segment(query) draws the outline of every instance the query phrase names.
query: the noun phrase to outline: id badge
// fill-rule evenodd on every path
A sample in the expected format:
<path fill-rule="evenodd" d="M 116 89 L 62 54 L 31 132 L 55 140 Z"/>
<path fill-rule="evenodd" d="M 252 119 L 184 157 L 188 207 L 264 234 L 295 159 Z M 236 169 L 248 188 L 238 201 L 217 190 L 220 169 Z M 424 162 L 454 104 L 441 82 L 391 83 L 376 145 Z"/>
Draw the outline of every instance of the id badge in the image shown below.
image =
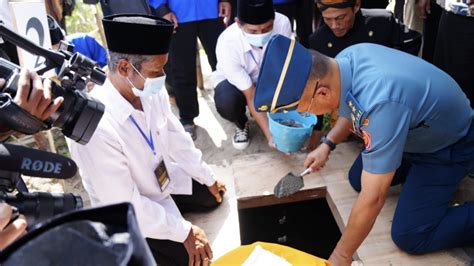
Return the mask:
<path fill-rule="evenodd" d="M 163 160 L 162 160 L 157 167 L 154 172 L 161 190 L 162 192 L 166 189 L 170 182 L 169 176 L 165 165 Z"/>

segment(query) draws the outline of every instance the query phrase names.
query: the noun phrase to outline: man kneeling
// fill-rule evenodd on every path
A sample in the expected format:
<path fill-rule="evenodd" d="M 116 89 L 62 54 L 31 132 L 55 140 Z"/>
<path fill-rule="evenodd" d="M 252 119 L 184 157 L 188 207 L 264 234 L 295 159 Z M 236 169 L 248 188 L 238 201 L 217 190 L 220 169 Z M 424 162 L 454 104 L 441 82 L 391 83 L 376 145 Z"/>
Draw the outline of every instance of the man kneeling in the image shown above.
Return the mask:
<path fill-rule="evenodd" d="M 173 32 L 173 24 L 166 20 L 150 16 L 132 15 L 117 15 L 104 18 L 103 23 L 109 51 L 109 70 L 108 77 L 104 85 L 93 90 L 91 95 L 105 104 L 106 110 L 93 137 L 87 145 L 83 146 L 73 142 L 69 143 L 72 156 L 79 166 L 84 186 L 90 196 L 92 205 L 105 204 L 127 201 L 131 202 L 135 209 L 140 228 L 148 243 L 155 258 L 159 264 L 198 265 L 208 265 L 213 254 L 204 231 L 182 218 L 181 212 L 193 210 L 207 210 L 216 207 L 222 200 L 222 195 L 226 190 L 225 185 L 215 179 L 212 171 L 201 159 L 202 153 L 195 147 L 191 138 L 184 130 L 180 122 L 171 112 L 166 91 L 162 89 L 166 77 L 162 67 L 166 64 L 170 40 Z"/>

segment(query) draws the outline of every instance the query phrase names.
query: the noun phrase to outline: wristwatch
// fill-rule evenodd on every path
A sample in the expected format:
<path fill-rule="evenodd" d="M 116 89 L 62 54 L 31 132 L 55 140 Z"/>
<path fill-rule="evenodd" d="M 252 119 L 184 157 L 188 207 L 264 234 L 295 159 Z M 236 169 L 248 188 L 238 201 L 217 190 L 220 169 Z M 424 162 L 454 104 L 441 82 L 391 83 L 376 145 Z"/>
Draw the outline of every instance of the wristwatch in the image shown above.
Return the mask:
<path fill-rule="evenodd" d="M 331 141 L 331 140 L 326 137 L 328 136 L 323 136 L 321 139 L 320 143 L 322 143 L 327 144 L 330 148 L 331 152 L 332 151 L 336 148 L 336 144 Z"/>

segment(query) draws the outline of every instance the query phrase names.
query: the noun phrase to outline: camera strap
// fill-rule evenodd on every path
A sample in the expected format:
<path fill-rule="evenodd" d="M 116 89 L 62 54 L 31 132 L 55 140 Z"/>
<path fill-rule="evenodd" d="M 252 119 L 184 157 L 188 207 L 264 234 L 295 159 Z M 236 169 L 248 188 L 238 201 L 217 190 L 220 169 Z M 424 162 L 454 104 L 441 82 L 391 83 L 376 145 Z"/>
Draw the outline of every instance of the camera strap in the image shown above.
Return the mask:
<path fill-rule="evenodd" d="M 11 129 L 25 134 L 33 134 L 38 132 L 50 128 L 44 123 L 35 117 L 24 110 L 14 102 L 9 94 L 5 93 L 0 93 L 0 122 Z"/>

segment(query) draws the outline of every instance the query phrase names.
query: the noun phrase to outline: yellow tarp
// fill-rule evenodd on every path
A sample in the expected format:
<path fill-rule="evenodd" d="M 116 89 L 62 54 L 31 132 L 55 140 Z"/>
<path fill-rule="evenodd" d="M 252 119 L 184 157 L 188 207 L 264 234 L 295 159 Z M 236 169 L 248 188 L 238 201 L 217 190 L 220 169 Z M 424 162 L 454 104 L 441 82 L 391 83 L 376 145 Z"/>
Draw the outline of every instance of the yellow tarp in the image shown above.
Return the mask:
<path fill-rule="evenodd" d="M 330 264 L 328 261 L 309 254 L 292 248 L 277 244 L 262 242 L 256 242 L 250 245 L 245 245 L 237 248 L 229 252 L 218 259 L 212 263 L 212 266 L 222 266 L 241 265 L 248 257 L 252 252 L 257 245 L 259 245 L 264 249 L 273 253 L 285 259 L 290 263 L 295 266 L 329 266 Z"/>

